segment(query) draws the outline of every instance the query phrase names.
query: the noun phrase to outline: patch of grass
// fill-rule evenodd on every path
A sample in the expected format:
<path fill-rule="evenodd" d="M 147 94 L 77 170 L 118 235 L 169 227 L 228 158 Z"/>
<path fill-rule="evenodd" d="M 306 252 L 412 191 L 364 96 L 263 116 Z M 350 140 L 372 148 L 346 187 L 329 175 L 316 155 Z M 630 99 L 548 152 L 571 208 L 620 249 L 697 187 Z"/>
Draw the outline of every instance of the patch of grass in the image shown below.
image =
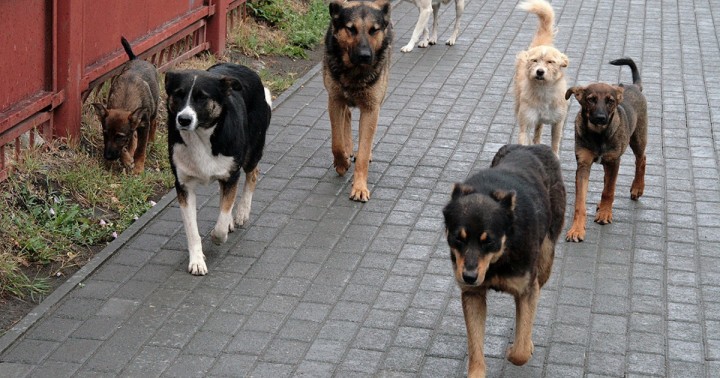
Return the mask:
<path fill-rule="evenodd" d="M 247 19 L 232 31 L 229 40 L 236 47 L 241 50 L 244 54 L 257 56 L 264 55 L 281 55 L 296 58 L 307 58 L 306 49 L 310 49 L 320 43 L 329 21 L 327 6 L 323 0 L 312 0 L 305 2 L 289 0 L 258 0 L 246 3 L 249 13 L 252 17 Z"/>

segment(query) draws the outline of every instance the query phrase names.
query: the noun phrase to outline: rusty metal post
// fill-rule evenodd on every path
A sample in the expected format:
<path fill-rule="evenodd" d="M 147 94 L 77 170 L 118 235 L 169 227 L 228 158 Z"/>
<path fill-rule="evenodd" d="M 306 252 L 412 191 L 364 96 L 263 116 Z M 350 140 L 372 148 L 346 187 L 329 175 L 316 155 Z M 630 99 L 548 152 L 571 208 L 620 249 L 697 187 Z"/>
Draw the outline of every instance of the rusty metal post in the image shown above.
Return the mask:
<path fill-rule="evenodd" d="M 222 56 L 225 47 L 227 35 L 227 18 L 228 6 L 231 0 L 213 0 L 214 12 L 209 18 L 207 24 L 207 32 L 206 37 L 210 44 L 210 51 L 218 57 Z"/>
<path fill-rule="evenodd" d="M 57 46 L 57 57 L 56 66 L 58 90 L 65 90 L 65 100 L 54 113 L 53 123 L 54 127 L 53 135 L 74 140 L 79 140 L 81 125 L 82 100 L 81 96 L 84 89 L 82 85 L 83 65 L 82 61 L 83 49 L 83 1 L 57 1 L 57 23 L 55 27 Z"/>

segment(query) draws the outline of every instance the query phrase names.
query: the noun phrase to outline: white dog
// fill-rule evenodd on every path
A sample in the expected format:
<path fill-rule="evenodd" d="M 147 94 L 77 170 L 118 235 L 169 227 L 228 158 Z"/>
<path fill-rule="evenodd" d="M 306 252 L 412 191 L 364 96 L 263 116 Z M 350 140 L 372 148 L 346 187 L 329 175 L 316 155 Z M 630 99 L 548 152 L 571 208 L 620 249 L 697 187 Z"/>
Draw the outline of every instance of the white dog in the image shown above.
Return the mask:
<path fill-rule="evenodd" d="M 559 155 L 559 147 L 568 106 L 565 94 L 567 84 L 563 73 L 569 62 L 568 57 L 553 46 L 554 31 L 554 11 L 551 5 L 546 0 L 527 0 L 517 7 L 539 16 L 538 28 L 528 50 L 522 51 L 517 55 L 514 81 L 515 97 L 515 111 L 519 126 L 519 144 L 528 145 L 527 129 L 534 129 L 533 145 L 540 143 L 543 124 L 552 125 L 551 140 L 551 146 L 556 155 Z"/>
<path fill-rule="evenodd" d="M 412 51 L 416 43 L 420 48 L 424 48 L 429 45 L 433 45 L 437 43 L 437 18 L 441 3 L 446 4 L 452 0 L 406 0 L 414 3 L 419 10 L 419 17 L 410 40 L 406 45 L 401 48 L 401 52 L 408 52 Z M 451 46 L 455 44 L 457 38 L 459 33 L 460 20 L 464 9 L 464 0 L 455 0 L 456 19 L 454 29 L 452 35 L 445 43 Z M 432 34 L 429 34 L 427 26 L 431 12 L 433 16 Z"/>

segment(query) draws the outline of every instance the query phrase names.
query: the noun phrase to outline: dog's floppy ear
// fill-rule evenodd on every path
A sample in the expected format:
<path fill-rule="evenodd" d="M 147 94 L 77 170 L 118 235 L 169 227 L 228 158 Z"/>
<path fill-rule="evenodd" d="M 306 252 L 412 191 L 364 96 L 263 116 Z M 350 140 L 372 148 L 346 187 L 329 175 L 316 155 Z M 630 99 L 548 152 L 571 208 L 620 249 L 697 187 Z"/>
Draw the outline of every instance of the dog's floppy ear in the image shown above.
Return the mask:
<path fill-rule="evenodd" d="M 571 95 L 575 95 L 576 100 L 580 103 L 582 100 L 584 89 L 584 87 L 570 87 L 572 88 L 568 88 L 565 94 L 565 99 L 567 100 L 569 99 Z"/>
<path fill-rule="evenodd" d="M 616 103 L 619 104 L 623 101 L 624 95 L 624 87 L 622 86 L 615 86 L 615 95 Z"/>
<path fill-rule="evenodd" d="M 475 189 L 471 186 L 460 183 L 457 183 L 453 185 L 453 187 L 451 196 L 451 200 L 456 200 L 461 197 L 475 192 Z"/>
<path fill-rule="evenodd" d="M 93 103 L 92 105 L 95 109 L 96 113 L 101 120 L 105 119 L 108 115 L 108 111 L 106 107 L 101 103 Z"/>
<path fill-rule="evenodd" d="M 165 75 L 165 81 L 164 79 L 166 93 L 169 93 L 174 87 L 175 83 L 179 80 L 180 74 L 176 72 L 171 71 L 167 71 Z"/>
<path fill-rule="evenodd" d="M 504 190 L 497 190 L 492 193 L 492 197 L 499 202 L 501 206 L 511 212 L 514 210 L 516 202 L 516 192 L 513 190 L 506 191 Z"/>
<path fill-rule="evenodd" d="M 222 87 L 225 93 L 230 94 L 231 90 L 241 91 L 242 89 L 241 83 L 236 79 L 231 77 L 226 76 L 221 79 L 221 81 Z"/>
<path fill-rule="evenodd" d="M 561 64 L 560 64 L 562 68 L 568 67 L 569 63 L 569 59 L 568 58 L 565 54 L 561 54 L 560 61 Z"/>
<path fill-rule="evenodd" d="M 527 51 L 520 51 L 516 56 L 516 58 L 517 60 L 526 61 L 528 56 Z"/>
<path fill-rule="evenodd" d="M 137 129 L 140 125 L 142 120 L 146 117 L 147 112 L 145 107 L 140 107 L 136 109 L 128 116 L 128 118 L 129 122 L 133 131 Z"/>

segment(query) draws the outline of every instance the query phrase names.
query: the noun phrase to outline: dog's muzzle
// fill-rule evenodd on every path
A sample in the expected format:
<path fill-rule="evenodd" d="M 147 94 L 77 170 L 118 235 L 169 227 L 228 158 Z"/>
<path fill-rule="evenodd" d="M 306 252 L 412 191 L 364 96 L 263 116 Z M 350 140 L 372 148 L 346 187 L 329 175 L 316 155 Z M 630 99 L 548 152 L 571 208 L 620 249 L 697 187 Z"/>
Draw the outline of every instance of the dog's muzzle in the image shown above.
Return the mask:
<path fill-rule="evenodd" d="M 176 126 L 178 130 L 183 130 L 187 131 L 187 130 L 191 131 L 195 129 L 197 125 L 197 115 L 193 109 L 189 107 L 186 107 L 176 115 Z"/>
<path fill-rule="evenodd" d="M 536 72 L 536 77 L 534 77 L 538 80 L 545 80 L 545 70 L 543 69 L 537 69 Z"/>
<path fill-rule="evenodd" d="M 607 113 L 602 112 L 604 113 L 595 113 L 590 116 L 589 119 L 591 123 L 597 126 L 605 126 L 609 123 L 610 119 L 610 118 Z"/>

